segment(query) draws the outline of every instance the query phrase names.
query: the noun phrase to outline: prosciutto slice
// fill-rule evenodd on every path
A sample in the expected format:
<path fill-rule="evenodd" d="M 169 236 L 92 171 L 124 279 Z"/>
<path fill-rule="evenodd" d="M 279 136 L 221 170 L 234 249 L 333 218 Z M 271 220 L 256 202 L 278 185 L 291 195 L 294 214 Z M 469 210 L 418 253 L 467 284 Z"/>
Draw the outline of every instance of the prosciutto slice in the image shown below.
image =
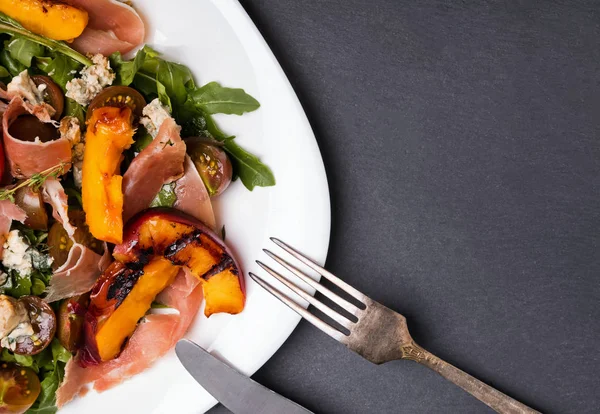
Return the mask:
<path fill-rule="evenodd" d="M 60 408 L 76 396 L 85 392 L 89 383 L 94 382 L 94 389 L 100 392 L 104 391 L 143 371 L 174 347 L 178 340 L 182 338 L 199 311 L 202 300 L 202 289 L 197 279 L 189 273 L 182 270 L 173 283 L 160 294 L 158 300 L 171 308 L 177 310 L 179 314 L 155 314 L 147 315 L 137 328 L 118 358 L 94 366 L 80 367 L 77 356 L 68 362 L 65 369 L 65 377 L 56 394 L 57 400 L 56 404 Z"/>
<path fill-rule="evenodd" d="M 124 53 L 143 43 L 145 35 L 144 23 L 136 11 L 131 7 L 121 2 L 113 0 L 65 0 L 65 2 L 87 11 L 89 16 L 89 21 L 87 27 L 79 37 L 74 40 L 71 46 L 82 53 L 102 54 L 107 56 L 117 51 Z"/>
<path fill-rule="evenodd" d="M 104 256 L 100 255 L 83 245 L 76 243 L 70 249 L 67 260 L 64 264 L 53 273 L 50 283 L 46 290 L 47 296 L 43 299 L 48 303 L 85 293 L 91 290 L 97 279 L 108 265 L 105 256 L 111 257 L 106 249 Z"/>
<path fill-rule="evenodd" d="M 46 291 L 45 302 L 51 302 L 82 294 L 91 290 L 99 275 L 109 266 L 111 259 L 106 243 L 104 247 L 104 255 L 100 255 L 83 245 L 75 242 L 69 252 L 66 262 L 54 272 Z M 42 194 L 45 202 L 51 205 L 53 209 L 53 217 L 62 224 L 64 229 L 73 240 L 76 228 L 69 222 L 68 211 L 68 198 L 60 182 L 55 179 L 49 179 L 44 182 Z"/>
<path fill-rule="evenodd" d="M 172 118 L 167 118 L 162 124 L 155 139 L 133 160 L 123 177 L 122 188 L 124 196 L 124 203 L 123 220 L 127 221 L 135 214 L 147 208 L 165 183 L 170 183 L 185 174 L 183 164 L 186 151 L 186 146 L 179 134 L 180 129 Z"/>
<path fill-rule="evenodd" d="M 24 223 L 27 216 L 26 215 L 25 211 L 9 200 L 0 200 L 0 258 L 3 250 L 3 245 L 6 240 L 6 237 L 10 230 L 13 220 L 16 220 L 22 223 Z"/>
<path fill-rule="evenodd" d="M 47 179 L 43 185 L 42 195 L 45 203 L 50 204 L 53 210 L 53 217 L 62 224 L 64 229 L 71 238 L 74 235 L 76 228 L 70 223 L 68 215 L 68 198 L 60 182 L 56 179 Z"/>
<path fill-rule="evenodd" d="M 200 220 L 212 229 L 216 231 L 216 221 L 209 195 L 203 182 L 195 166 L 190 157 L 186 155 L 185 159 L 184 176 L 177 181 L 175 191 L 177 198 L 174 207 Z"/>
<path fill-rule="evenodd" d="M 2 125 L 5 151 L 11 173 L 15 178 L 28 178 L 35 174 L 53 167 L 61 163 L 71 163 L 71 142 L 66 138 L 59 138 L 53 141 L 45 142 L 39 142 L 23 141 L 18 138 L 11 135 L 9 131 L 10 125 L 20 116 L 29 112 L 23 100 L 19 96 L 15 96 L 10 102 L 2 118 Z"/>

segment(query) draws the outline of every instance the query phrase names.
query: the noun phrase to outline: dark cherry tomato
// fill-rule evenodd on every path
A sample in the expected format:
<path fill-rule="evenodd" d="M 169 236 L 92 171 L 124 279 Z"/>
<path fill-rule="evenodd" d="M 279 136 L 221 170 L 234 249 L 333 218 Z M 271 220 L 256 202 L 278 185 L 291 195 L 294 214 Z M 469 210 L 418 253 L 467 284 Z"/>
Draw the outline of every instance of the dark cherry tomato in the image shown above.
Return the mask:
<path fill-rule="evenodd" d="M 34 371 L 30 368 L 22 367 L 12 363 L 3 363 L 0 363 L 0 413 L 22 414 L 26 412 L 36 400 L 41 390 L 40 382 Z"/>
<path fill-rule="evenodd" d="M 48 236 L 47 243 L 49 247 L 49 254 L 54 259 L 52 266 L 55 270 L 66 262 L 70 250 L 73 245 L 73 241 L 68 235 L 61 223 L 55 222 L 51 227 Z M 74 236 L 75 241 L 87 247 L 101 255 L 104 251 L 104 245 L 92 236 L 87 225 L 84 210 L 71 209 L 68 213 L 70 221 L 76 228 Z"/>
<path fill-rule="evenodd" d="M 9 127 L 9 133 L 20 140 L 34 142 L 37 138 L 42 142 L 48 142 L 59 138 L 59 130 L 51 124 L 42 122 L 35 116 L 27 114 L 20 116 L 16 119 L 13 122 Z"/>
<path fill-rule="evenodd" d="M 55 113 L 52 118 L 55 120 L 59 120 L 60 119 L 64 109 L 64 97 L 63 93 L 61 89 L 50 77 L 42 75 L 35 75 L 31 77 L 32 81 L 37 85 L 46 85 L 44 92 L 45 97 L 45 101 L 55 109 Z"/>
<path fill-rule="evenodd" d="M 90 104 L 87 111 L 87 120 L 96 108 L 110 106 L 122 107 L 126 106 L 131 109 L 137 121 L 142 115 L 142 111 L 146 104 L 145 100 L 141 94 L 135 89 L 125 86 L 113 86 L 106 88 L 95 97 Z"/>
<path fill-rule="evenodd" d="M 35 191 L 30 187 L 23 187 L 15 192 L 14 196 L 15 198 L 15 203 L 25 211 L 27 215 L 27 217 L 24 224 L 30 228 L 37 230 L 48 230 L 48 216 L 45 204 L 42 195 L 40 191 Z"/>
<path fill-rule="evenodd" d="M 210 196 L 213 197 L 222 193 L 229 185 L 232 179 L 232 165 L 226 153 L 218 144 L 199 138 L 186 139 L 187 151 L 195 165 L 205 185 Z"/>
<path fill-rule="evenodd" d="M 62 300 L 58 313 L 57 337 L 62 345 L 73 354 L 79 349 L 83 342 L 83 329 L 84 317 L 89 301 L 90 293 L 85 294 Z"/>
<path fill-rule="evenodd" d="M 14 353 L 24 355 L 34 355 L 40 352 L 48 346 L 53 339 L 56 329 L 56 317 L 54 312 L 50 306 L 40 298 L 36 296 L 24 296 L 19 299 L 24 305 L 29 315 L 30 321 L 33 328 L 34 334 L 17 343 Z"/>

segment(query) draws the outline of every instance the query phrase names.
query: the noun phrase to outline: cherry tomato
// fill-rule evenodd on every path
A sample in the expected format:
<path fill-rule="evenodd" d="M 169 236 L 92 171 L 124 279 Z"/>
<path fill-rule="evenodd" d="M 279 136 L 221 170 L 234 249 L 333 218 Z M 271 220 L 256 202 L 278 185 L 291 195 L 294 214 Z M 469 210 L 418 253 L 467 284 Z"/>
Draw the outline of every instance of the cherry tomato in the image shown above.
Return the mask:
<path fill-rule="evenodd" d="M 195 165 L 205 185 L 210 196 L 213 197 L 222 193 L 229 185 L 232 179 L 232 165 L 226 153 L 219 145 L 200 138 L 186 139 L 187 151 Z"/>
<path fill-rule="evenodd" d="M 37 139 L 42 142 L 48 142 L 59 138 L 59 130 L 51 124 L 42 122 L 35 116 L 27 114 L 18 117 L 9 127 L 9 133 L 20 140 L 33 142 Z"/>
<path fill-rule="evenodd" d="M 106 88 L 95 97 L 90 104 L 87 111 L 87 120 L 96 108 L 107 106 L 111 106 L 122 107 L 127 106 L 131 109 L 137 121 L 142 115 L 142 111 L 146 104 L 145 100 L 141 94 L 135 89 L 125 86 L 113 86 Z"/>
<path fill-rule="evenodd" d="M 55 270 L 66 262 L 70 250 L 73 245 L 73 241 L 68 235 L 61 223 L 55 222 L 51 227 L 48 236 L 49 255 L 54 259 L 52 265 Z M 104 251 L 104 245 L 92 236 L 86 223 L 85 212 L 81 210 L 72 209 L 68 212 L 70 221 L 76 228 L 74 236 L 75 241 L 87 247 L 101 255 Z"/>
<path fill-rule="evenodd" d="M 50 77 L 42 75 L 35 75 L 30 77 L 37 86 L 42 85 L 46 85 L 45 91 L 45 101 L 54 108 L 56 112 L 52 117 L 55 121 L 60 119 L 64 109 L 64 96 L 62 91 L 60 88 Z"/>
<path fill-rule="evenodd" d="M 84 317 L 89 301 L 90 293 L 81 295 L 66 299 L 61 302 L 58 313 L 58 326 L 56 335 L 60 342 L 66 349 L 72 353 L 76 352 L 82 344 L 83 340 L 83 329 Z"/>
<path fill-rule="evenodd" d="M 24 305 L 29 315 L 30 321 L 33 328 L 34 334 L 17 343 L 14 353 L 24 355 L 34 355 L 40 352 L 48 346 L 53 339 L 56 329 L 56 317 L 51 307 L 39 297 L 35 296 L 24 296 L 19 299 Z"/>
<path fill-rule="evenodd" d="M 12 363 L 3 363 L 0 363 L 0 413 L 22 414 L 26 412 L 36 400 L 41 390 L 40 382 L 34 371 L 30 368 L 22 367 Z"/>
<path fill-rule="evenodd" d="M 14 196 L 15 198 L 15 203 L 24 210 L 27 215 L 27 217 L 24 224 L 30 228 L 37 230 L 48 230 L 48 216 L 45 204 L 42 195 L 40 191 L 35 191 L 30 187 L 23 187 L 15 192 Z"/>

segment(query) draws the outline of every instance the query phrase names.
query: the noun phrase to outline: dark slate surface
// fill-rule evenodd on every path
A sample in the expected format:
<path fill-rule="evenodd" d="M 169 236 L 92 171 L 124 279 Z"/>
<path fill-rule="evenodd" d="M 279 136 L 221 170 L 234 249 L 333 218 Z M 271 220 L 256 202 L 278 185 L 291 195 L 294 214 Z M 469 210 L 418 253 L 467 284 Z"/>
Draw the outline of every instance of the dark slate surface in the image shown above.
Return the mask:
<path fill-rule="evenodd" d="M 600 252 L 600 3 L 596 1 L 524 1 L 510 2 L 369 0 L 246 0 L 241 2 L 274 51 L 297 92 L 316 133 L 328 173 L 333 209 L 333 226 L 328 268 L 373 298 L 405 314 L 416 340 L 434 353 L 539 410 L 552 413 L 596 413 L 600 411 Z M 254 376 L 261 383 L 319 413 L 482 413 L 491 411 L 451 384 L 415 363 L 402 361 L 374 367 L 303 321 L 278 353 Z M 221 406 L 212 413 L 226 412 Z"/>

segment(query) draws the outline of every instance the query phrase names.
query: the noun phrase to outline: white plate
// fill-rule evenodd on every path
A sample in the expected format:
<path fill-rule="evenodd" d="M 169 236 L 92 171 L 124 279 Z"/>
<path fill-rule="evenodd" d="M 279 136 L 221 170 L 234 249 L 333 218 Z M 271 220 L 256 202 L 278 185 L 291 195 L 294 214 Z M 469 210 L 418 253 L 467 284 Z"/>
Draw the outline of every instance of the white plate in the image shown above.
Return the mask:
<path fill-rule="evenodd" d="M 244 270 L 264 274 L 253 261 L 265 257 L 261 250 L 265 247 L 276 249 L 267 237 L 276 236 L 295 246 L 321 263 L 325 262 L 330 232 L 330 203 L 325 171 L 315 138 L 300 104 L 284 73 L 260 34 L 241 6 L 234 0 L 137 0 L 135 5 L 148 23 L 149 35 L 147 42 L 173 60 L 182 62 L 191 68 L 199 84 L 215 80 L 227 86 L 243 88 L 260 101 L 261 107 L 258 111 L 242 116 L 220 116 L 217 121 L 225 131 L 237 136 L 238 143 L 260 157 L 274 172 L 277 182 L 276 187 L 256 189 L 251 193 L 237 180 L 219 200 L 216 207 L 219 221 L 226 225 L 226 241 L 233 249 Z M 238 316 L 215 314 L 209 319 L 199 315 L 187 337 L 221 356 L 245 374 L 251 375 L 267 361 L 283 343 L 299 322 L 298 316 L 246 277 L 247 287 L 246 309 Z M 60 413 L 161 413 L 195 414 L 207 411 L 217 402 L 191 378 L 172 351 L 147 371 L 102 394 L 93 392 L 68 404 Z"/>

